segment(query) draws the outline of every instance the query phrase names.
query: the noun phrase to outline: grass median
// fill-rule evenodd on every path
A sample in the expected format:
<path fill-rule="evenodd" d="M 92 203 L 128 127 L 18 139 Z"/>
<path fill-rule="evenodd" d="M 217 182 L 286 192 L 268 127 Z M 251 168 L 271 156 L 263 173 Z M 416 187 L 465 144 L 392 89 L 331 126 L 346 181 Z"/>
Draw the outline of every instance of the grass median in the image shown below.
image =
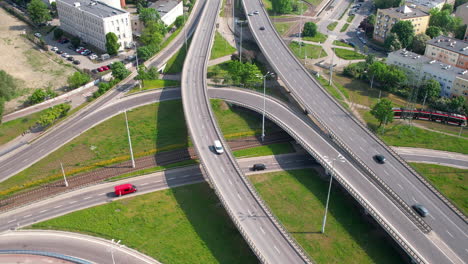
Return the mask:
<path fill-rule="evenodd" d="M 315 59 L 325 57 L 327 56 L 327 54 L 323 48 L 321 46 L 302 43 L 299 43 L 294 41 L 289 44 L 290 48 L 297 57 L 301 59 L 305 59 L 306 55 L 308 59 Z"/>
<path fill-rule="evenodd" d="M 330 23 L 328 26 L 327 24 L 327 29 L 331 31 L 333 31 L 336 27 L 338 24 L 338 22 L 334 22 Z"/>
<path fill-rule="evenodd" d="M 163 263 L 258 263 L 257 259 L 239 233 L 211 188 L 205 182 L 156 192 L 112 202 L 108 204 L 74 212 L 64 216 L 33 225 L 33 228 L 46 229 L 53 229 L 84 233 L 109 239 L 121 240 L 123 244 L 150 256 Z"/>
<path fill-rule="evenodd" d="M 326 40 L 328 36 L 319 32 L 316 32 L 316 35 L 312 37 L 303 37 L 302 39 L 306 41 L 317 42 L 319 42 L 324 43 Z"/>
<path fill-rule="evenodd" d="M 229 44 L 217 30 L 216 32 L 214 42 L 212 47 L 210 60 L 211 60 L 225 56 L 232 54 L 237 50 Z"/>
<path fill-rule="evenodd" d="M 318 263 L 402 263 L 403 261 L 398 254 L 374 227 L 364 220 L 348 196 L 334 188 L 332 190 L 325 235 L 320 233 L 328 186 L 327 182 L 319 178 L 316 171 L 309 169 L 295 170 L 262 174 L 250 176 L 251 180 L 261 196 L 285 227 L 313 259 Z"/>
<path fill-rule="evenodd" d="M 365 59 L 366 57 L 366 56 L 357 52 L 353 50 L 344 49 L 340 48 L 334 48 L 333 50 L 338 57 L 345 60 L 352 60 Z"/>

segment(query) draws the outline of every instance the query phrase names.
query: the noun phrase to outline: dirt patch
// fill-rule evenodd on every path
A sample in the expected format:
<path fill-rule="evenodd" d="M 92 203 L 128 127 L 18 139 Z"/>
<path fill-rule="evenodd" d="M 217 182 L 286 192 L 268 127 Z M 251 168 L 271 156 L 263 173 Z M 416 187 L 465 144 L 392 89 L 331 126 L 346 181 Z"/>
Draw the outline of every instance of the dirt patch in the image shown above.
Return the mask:
<path fill-rule="evenodd" d="M 20 90 L 26 88 L 33 89 L 50 87 L 56 91 L 66 85 L 66 79 L 76 70 L 68 65 L 60 64 L 61 59 L 54 54 L 50 54 L 38 49 L 28 40 L 20 35 L 31 31 L 30 27 L 20 20 L 6 12 L 5 10 L 0 8 L 0 65 L 0 69 L 5 71 L 18 80 Z M 26 95 L 6 103 L 6 112 L 11 112 L 21 104 L 27 96 Z"/>

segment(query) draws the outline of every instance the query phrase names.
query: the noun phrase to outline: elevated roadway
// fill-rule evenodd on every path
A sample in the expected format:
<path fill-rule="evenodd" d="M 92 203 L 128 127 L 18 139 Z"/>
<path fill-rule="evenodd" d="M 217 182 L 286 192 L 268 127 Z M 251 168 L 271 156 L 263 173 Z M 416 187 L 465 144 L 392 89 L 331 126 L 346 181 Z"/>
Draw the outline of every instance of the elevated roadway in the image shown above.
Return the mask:
<path fill-rule="evenodd" d="M 206 84 L 206 74 L 207 64 L 210 54 L 215 31 L 216 21 L 221 4 L 221 0 L 208 0 L 206 7 L 193 38 L 185 60 L 182 76 L 182 98 L 185 117 L 192 141 L 211 184 L 223 205 L 238 229 L 261 262 L 266 263 L 310 263 L 308 258 L 271 214 L 241 171 L 221 133 L 211 110 Z M 220 140 L 224 148 L 224 154 L 217 155 L 213 149 L 214 140 Z"/>
<path fill-rule="evenodd" d="M 410 245 L 421 249 L 413 257 L 416 262 L 439 263 L 464 263 L 468 256 L 468 244 L 467 221 L 465 216 L 404 162 L 400 157 L 383 143 L 366 128 L 356 120 L 321 87 L 293 55 L 277 33 L 260 1 L 246 1 L 242 1 L 246 14 L 257 10 L 261 14 L 254 16 L 248 16 L 249 26 L 260 48 L 273 68 L 284 82 L 292 95 L 309 115 L 320 124 L 326 134 L 352 157 L 350 162 L 382 180 L 388 187 L 386 195 L 391 192 L 397 193 L 403 201 L 402 206 L 408 206 L 418 203 L 427 207 L 431 214 L 423 220 L 433 231 L 428 234 L 421 233 L 420 240 L 414 240 Z M 410 239 L 412 234 L 401 231 L 409 228 L 402 221 L 391 228 L 395 231 L 399 231 L 405 239 Z M 380 165 L 375 162 L 372 157 L 377 154 L 383 154 L 387 159 L 386 164 Z M 371 193 L 363 199 L 371 199 L 371 195 L 378 199 L 386 199 L 380 193 Z M 426 247 L 424 240 L 430 240 L 437 248 Z M 446 261 L 434 261 L 435 256 L 439 256 Z M 264 27 L 263 31 L 259 27 Z"/>

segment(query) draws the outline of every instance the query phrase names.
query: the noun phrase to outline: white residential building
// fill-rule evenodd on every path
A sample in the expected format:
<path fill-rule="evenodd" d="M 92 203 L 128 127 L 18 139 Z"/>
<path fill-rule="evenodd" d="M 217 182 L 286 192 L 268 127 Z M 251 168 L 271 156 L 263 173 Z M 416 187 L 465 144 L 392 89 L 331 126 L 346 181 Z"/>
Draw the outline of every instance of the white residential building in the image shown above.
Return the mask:
<path fill-rule="evenodd" d="M 153 8 L 157 10 L 159 14 L 161 19 L 166 26 L 168 26 L 174 23 L 177 17 L 182 16 L 184 11 L 183 10 L 183 2 L 178 0 L 160 0 L 150 4 L 149 8 Z M 132 21 L 132 28 L 133 34 L 139 36 L 144 29 L 144 25 L 139 19 L 139 15 L 133 15 L 131 19 Z"/>
<path fill-rule="evenodd" d="M 90 44 L 101 50 L 106 51 L 106 34 L 110 32 L 115 33 L 120 44 L 120 51 L 127 47 L 131 47 L 133 41 L 131 27 L 130 14 L 126 11 L 108 5 L 98 1 L 84 0 L 57 0 L 57 7 L 60 23 L 60 28 L 73 35 L 80 37 L 81 40 Z"/>
<path fill-rule="evenodd" d="M 408 74 L 408 80 L 411 84 L 420 85 L 426 80 L 433 79 L 437 81 L 441 84 L 441 96 L 449 97 L 456 96 L 464 96 L 468 98 L 468 70 L 458 68 L 424 56 L 414 53 L 402 49 L 402 50 L 395 51 L 390 53 L 387 58 L 386 63 L 390 65 L 395 65 L 401 67 Z"/>
<path fill-rule="evenodd" d="M 430 9 L 435 8 L 441 9 L 443 6 L 443 5 L 447 3 L 448 4 L 454 5 L 455 1 L 456 0 L 406 0 L 405 3 L 406 4 L 412 7 L 412 6 L 416 7 L 420 9 L 428 12 Z"/>

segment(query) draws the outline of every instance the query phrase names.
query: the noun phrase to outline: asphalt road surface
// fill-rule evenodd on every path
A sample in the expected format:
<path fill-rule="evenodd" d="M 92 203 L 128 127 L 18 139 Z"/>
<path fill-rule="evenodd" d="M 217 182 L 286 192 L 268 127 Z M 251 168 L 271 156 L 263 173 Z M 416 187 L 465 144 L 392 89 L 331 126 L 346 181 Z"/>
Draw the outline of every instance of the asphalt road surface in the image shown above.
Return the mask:
<path fill-rule="evenodd" d="M 468 237 L 466 217 L 462 218 L 395 157 L 392 153 L 367 130 L 358 124 L 358 122 L 327 93 L 300 64 L 280 38 L 269 20 L 268 15 L 261 5 L 259 1 L 242 1 L 247 12 L 260 11 L 259 15 L 249 17 L 249 26 L 262 51 L 276 72 L 292 92 L 296 99 L 307 109 L 308 113 L 315 113 L 322 122 L 332 131 L 336 134 L 338 139 L 344 142 L 353 153 L 394 191 L 398 193 L 407 205 L 422 204 L 429 210 L 430 216 L 424 219 L 434 230 L 428 235 L 421 234 L 421 240 L 414 240 L 410 245 L 414 248 L 418 248 L 417 253 L 428 262 L 443 263 L 451 262 L 456 263 L 464 263 L 468 256 Z M 376 164 L 372 157 L 377 154 L 382 154 L 388 159 L 385 165 Z M 391 228 L 399 231 L 410 228 L 402 223 L 398 223 Z M 364 198 L 370 200 L 372 195 L 376 199 L 385 199 L 377 193 L 372 193 Z M 403 237 L 408 240 L 412 240 L 409 234 L 402 232 Z M 426 245 L 428 240 L 432 246 Z M 441 261 L 435 261 L 439 256 Z M 263 26 L 264 30 L 259 29 Z M 355 163 L 356 159 L 351 162 Z"/>

